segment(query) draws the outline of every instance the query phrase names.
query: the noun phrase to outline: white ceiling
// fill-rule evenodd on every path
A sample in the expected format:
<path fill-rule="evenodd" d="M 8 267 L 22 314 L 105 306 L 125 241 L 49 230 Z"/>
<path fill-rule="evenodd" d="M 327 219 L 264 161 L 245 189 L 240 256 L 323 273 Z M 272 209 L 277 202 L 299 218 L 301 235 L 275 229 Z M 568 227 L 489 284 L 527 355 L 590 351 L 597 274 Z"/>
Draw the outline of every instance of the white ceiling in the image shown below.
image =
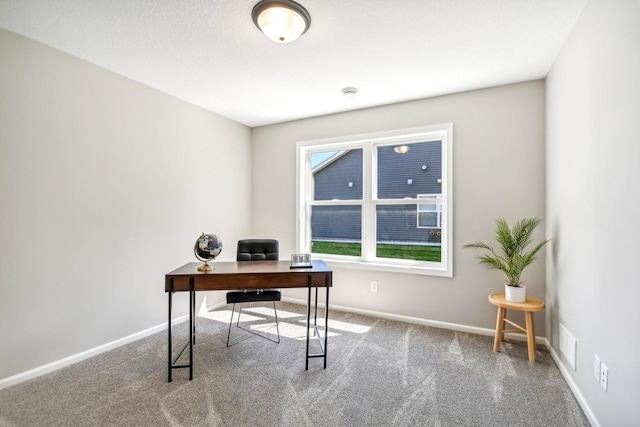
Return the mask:
<path fill-rule="evenodd" d="M 250 14 L 256 0 L 0 0 L 0 27 L 35 40 L 251 127 L 541 78 L 546 76 L 587 0 L 297 0 L 309 11 L 312 21 L 309 31 L 292 44 L 275 44 L 254 27 Z M 355 98 L 344 97 L 339 91 L 345 86 L 356 86 L 360 91 Z"/>

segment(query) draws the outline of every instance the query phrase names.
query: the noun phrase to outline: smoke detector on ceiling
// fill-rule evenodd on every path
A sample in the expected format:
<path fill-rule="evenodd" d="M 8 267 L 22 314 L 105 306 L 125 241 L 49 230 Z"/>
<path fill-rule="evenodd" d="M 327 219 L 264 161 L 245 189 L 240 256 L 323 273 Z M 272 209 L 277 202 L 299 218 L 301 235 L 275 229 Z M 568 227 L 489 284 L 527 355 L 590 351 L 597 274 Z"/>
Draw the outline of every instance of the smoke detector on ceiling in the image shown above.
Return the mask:
<path fill-rule="evenodd" d="M 341 93 L 345 96 L 350 98 L 355 96 L 359 91 L 358 88 L 352 87 L 346 87 L 342 89 L 341 88 Z"/>

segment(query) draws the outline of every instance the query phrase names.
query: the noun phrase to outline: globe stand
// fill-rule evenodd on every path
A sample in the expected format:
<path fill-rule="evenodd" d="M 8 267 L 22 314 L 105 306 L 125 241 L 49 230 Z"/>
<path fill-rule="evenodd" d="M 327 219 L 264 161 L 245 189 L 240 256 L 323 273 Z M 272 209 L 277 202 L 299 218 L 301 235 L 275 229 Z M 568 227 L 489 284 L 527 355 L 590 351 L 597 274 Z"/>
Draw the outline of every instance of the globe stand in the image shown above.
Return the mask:
<path fill-rule="evenodd" d="M 200 272 L 209 272 L 215 269 L 214 267 L 208 263 L 213 260 L 218 256 L 222 249 L 222 241 L 215 235 L 202 233 L 200 237 L 196 241 L 194 247 L 194 255 L 198 260 L 204 262 L 196 269 Z"/>
<path fill-rule="evenodd" d="M 213 270 L 213 267 L 207 262 L 209 261 L 205 261 L 202 265 L 198 266 L 197 270 L 201 272 L 208 272 Z"/>

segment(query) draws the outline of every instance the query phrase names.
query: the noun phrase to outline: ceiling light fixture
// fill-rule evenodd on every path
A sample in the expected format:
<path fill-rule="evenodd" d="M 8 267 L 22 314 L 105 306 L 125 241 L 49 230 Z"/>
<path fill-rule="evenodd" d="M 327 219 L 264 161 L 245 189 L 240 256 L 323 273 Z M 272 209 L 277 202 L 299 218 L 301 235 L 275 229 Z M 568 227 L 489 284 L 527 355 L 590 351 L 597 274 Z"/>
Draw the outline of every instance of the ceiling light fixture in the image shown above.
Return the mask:
<path fill-rule="evenodd" d="M 311 23 L 311 17 L 305 8 L 296 2 L 289 0 L 262 0 L 254 6 L 251 14 L 254 24 L 270 39 L 278 43 L 289 43 L 296 40 L 307 31 Z"/>
<path fill-rule="evenodd" d="M 350 98 L 355 96 L 359 91 L 357 88 L 353 87 L 346 87 L 342 89 L 341 88 L 341 93 L 345 96 Z"/>
<path fill-rule="evenodd" d="M 404 154 L 408 152 L 410 149 L 411 148 L 407 145 L 399 145 L 401 146 L 397 146 L 393 147 L 393 149 L 396 153 L 400 154 Z"/>

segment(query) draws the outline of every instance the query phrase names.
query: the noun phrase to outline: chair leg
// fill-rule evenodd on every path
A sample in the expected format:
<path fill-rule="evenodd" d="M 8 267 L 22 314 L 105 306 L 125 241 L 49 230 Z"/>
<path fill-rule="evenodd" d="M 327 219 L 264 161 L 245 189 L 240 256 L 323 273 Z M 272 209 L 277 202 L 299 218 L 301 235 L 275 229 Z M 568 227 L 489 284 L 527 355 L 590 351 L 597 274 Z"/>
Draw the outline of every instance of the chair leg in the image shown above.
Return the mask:
<path fill-rule="evenodd" d="M 280 343 L 279 329 L 279 325 L 275 301 L 274 300 L 273 305 L 275 318 L 277 333 L 277 343 Z"/>
<path fill-rule="evenodd" d="M 234 303 L 232 308 L 232 312 L 231 317 L 229 324 L 228 334 L 226 346 L 229 347 L 229 342 L 231 329 L 233 321 L 233 319 L 235 308 L 235 303 Z M 238 320 L 239 322 L 239 317 Z"/>
<path fill-rule="evenodd" d="M 243 305 L 244 304 L 240 303 L 239 312 L 236 326 L 239 327 L 239 325 L 241 314 L 242 309 Z M 235 304 L 234 305 L 235 307 Z"/>
<path fill-rule="evenodd" d="M 240 303 L 236 325 L 237 327 L 246 331 L 252 334 L 257 335 L 263 338 L 276 343 L 280 344 L 279 325 L 277 314 L 276 304 L 274 300 L 273 305 L 276 325 L 277 335 L 277 339 L 272 339 L 267 336 L 261 334 L 246 328 L 240 326 L 240 318 L 242 310 L 242 303 Z M 229 347 L 230 337 L 231 330 L 233 322 L 233 318 L 235 313 L 235 302 L 232 308 L 231 320 L 230 318 L 227 340 L 226 346 Z"/>

